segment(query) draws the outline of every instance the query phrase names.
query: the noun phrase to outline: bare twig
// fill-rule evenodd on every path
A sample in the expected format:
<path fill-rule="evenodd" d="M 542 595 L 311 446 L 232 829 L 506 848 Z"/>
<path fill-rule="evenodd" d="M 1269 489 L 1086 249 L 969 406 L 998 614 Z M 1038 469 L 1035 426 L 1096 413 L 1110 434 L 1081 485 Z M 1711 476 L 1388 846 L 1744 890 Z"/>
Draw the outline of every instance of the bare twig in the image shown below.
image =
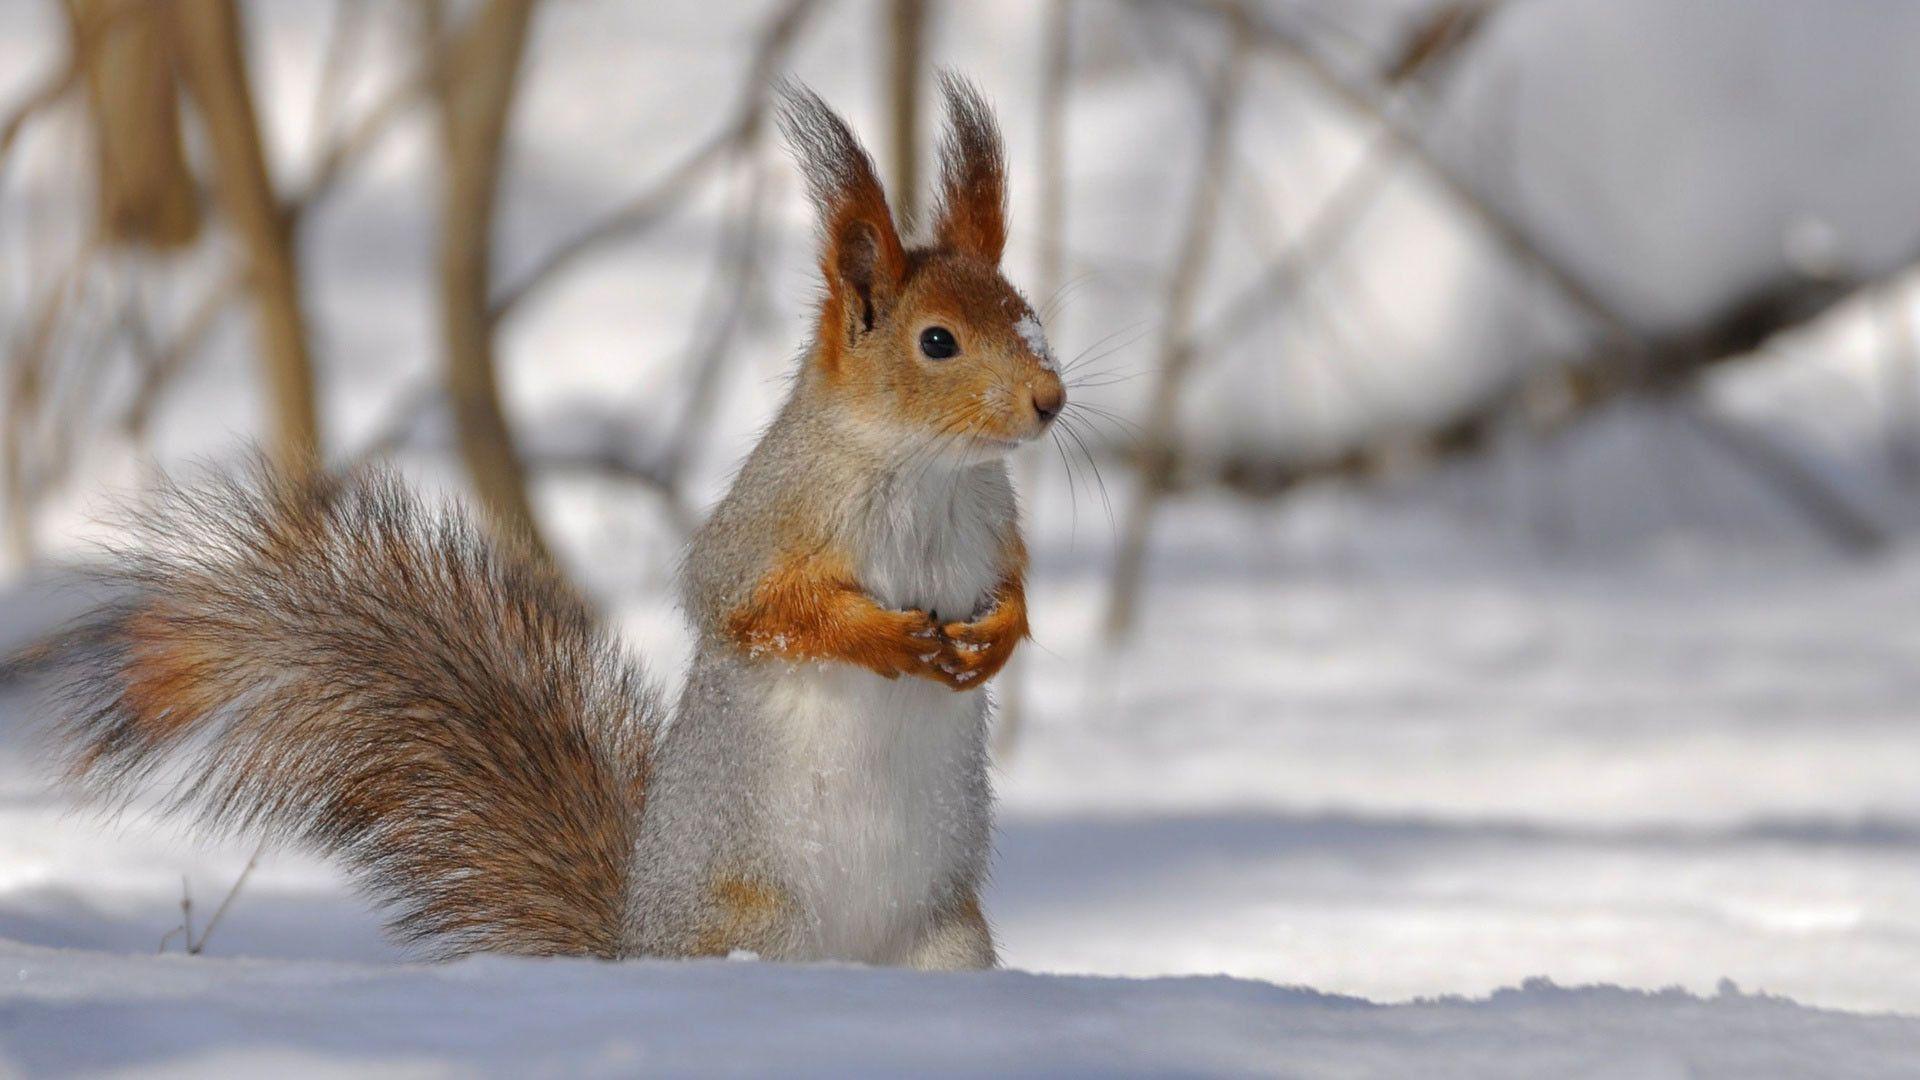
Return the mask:
<path fill-rule="evenodd" d="M 407 446 L 413 438 L 422 417 L 444 400 L 443 387 L 439 382 L 428 380 L 403 393 L 396 404 L 390 408 L 385 422 L 377 425 L 372 436 L 359 448 L 346 455 L 336 466 L 344 472 L 366 462 L 386 457 Z"/>
<path fill-rule="evenodd" d="M 708 171 L 734 151 L 741 138 L 739 126 L 733 126 L 702 145 L 648 189 L 591 226 L 554 247 L 517 281 L 499 291 L 491 307 L 491 318 L 496 322 L 506 319 L 532 295 L 561 276 L 562 272 L 585 257 L 633 236 L 668 216 L 696 192 Z"/>
<path fill-rule="evenodd" d="M 639 461 L 611 446 L 564 452 L 537 451 L 527 455 L 525 461 L 528 469 L 546 474 L 597 476 L 638 484 L 658 495 L 675 530 L 689 536 L 699 525 L 698 511 L 683 498 L 679 481 L 658 464 Z"/>
<path fill-rule="evenodd" d="M 42 402 L 51 348 L 59 332 L 73 294 L 91 270 L 98 249 L 95 243 L 87 242 L 43 294 L 23 334 L 10 350 L 7 401 L 7 421 L 0 433 L 5 470 L 4 479 L 8 517 L 10 553 L 17 563 L 30 562 L 34 554 L 33 523 L 39 492 L 28 461 L 28 440 L 38 426 L 34 421 Z"/>
<path fill-rule="evenodd" d="M 1059 296 L 1065 280 L 1067 109 L 1072 64 L 1071 39 L 1074 0 L 1048 0 L 1045 43 L 1040 84 L 1038 166 L 1040 181 L 1035 292 L 1049 303 Z M 1017 652 L 1000 678 L 1001 693 L 993 749 L 1003 760 L 1011 757 L 1018 742 L 1029 703 L 1027 689 L 1028 666 L 1024 650 Z M 1015 456 L 1022 492 L 1030 499 L 1041 477 L 1040 448 L 1034 446 Z"/>
<path fill-rule="evenodd" d="M 253 873 L 266 849 L 264 841 L 257 848 L 204 927 L 196 936 L 193 924 L 193 903 L 189 878 L 183 875 L 181 899 L 179 905 L 182 915 L 181 924 L 168 931 L 160 940 L 157 951 L 164 954 L 169 943 L 177 937 L 181 938 L 186 954 L 197 956 L 203 952 L 208 940 L 219 925 Z"/>
<path fill-rule="evenodd" d="M 1714 412 L 1690 398 L 1682 401 L 1681 413 L 1704 438 L 1800 512 L 1822 534 L 1853 555 L 1871 554 L 1884 548 L 1889 540 L 1883 527 L 1841 495 L 1839 491 L 1760 430 Z"/>
<path fill-rule="evenodd" d="M 889 189 L 896 217 L 909 231 L 918 224 L 920 202 L 919 175 L 921 91 L 924 80 L 924 51 L 928 11 L 926 0 L 889 0 L 886 7 L 889 48 L 886 108 L 890 117 L 891 143 Z"/>
<path fill-rule="evenodd" d="M 1628 320 L 1525 229 L 1440 163 L 1386 95 L 1356 84 L 1334 70 L 1314 51 L 1269 18 L 1248 18 L 1244 29 L 1251 42 L 1290 60 L 1319 86 L 1374 125 L 1379 148 L 1393 159 L 1416 165 L 1455 206 L 1512 257 L 1534 268 L 1557 292 L 1607 332 L 1633 348 L 1641 338 Z M 1200 336 L 1209 340 L 1227 340 L 1250 328 L 1274 303 L 1273 291 L 1291 286 L 1298 279 L 1298 268 L 1284 255 L 1285 263 L 1277 263 L 1217 314 Z M 1158 4 L 1208 14 L 1215 9 L 1196 0 L 1151 0 Z M 1425 53 L 1427 59 L 1456 56 L 1466 41 L 1460 38 L 1443 50 Z M 1482 29 L 1488 21 L 1483 14 L 1463 26 L 1469 31 Z"/>
<path fill-rule="evenodd" d="M 187 952 L 191 955 L 198 955 L 202 953 L 208 940 L 217 928 L 254 871 L 266 848 L 266 843 L 258 846 L 237 878 L 196 939 L 192 936 L 190 919 L 187 924 L 188 936 Z"/>
<path fill-rule="evenodd" d="M 164 953 L 169 942 L 176 936 L 183 936 L 190 952 L 194 938 L 192 919 L 192 900 L 190 890 L 190 880 L 183 874 L 181 899 L 179 905 L 182 915 L 182 924 L 165 933 L 159 943 L 157 952 Z"/>
<path fill-rule="evenodd" d="M 1877 304 L 1882 330 L 1881 352 L 1883 359 L 1887 449 L 1890 467 L 1898 480 L 1909 487 L 1920 486 L 1920 342 L 1916 342 L 1913 324 L 1912 295 L 1905 278 L 1898 278 L 1881 291 Z"/>
<path fill-rule="evenodd" d="M 136 441 L 144 437 L 154 410 L 165 391 L 185 368 L 200 355 L 201 349 L 221 320 L 245 296 L 247 285 L 243 274 L 235 272 L 224 278 L 200 298 L 171 339 L 154 351 L 142 373 L 140 382 L 120 418 L 121 431 Z"/>
<path fill-rule="evenodd" d="M 1473 38 L 1481 25 L 1501 0 L 1455 0 L 1420 13 L 1389 58 L 1380 75 L 1381 80 L 1389 85 L 1427 76 L 1461 51 L 1461 47 Z"/>
<path fill-rule="evenodd" d="M 1120 537 L 1105 626 L 1111 639 L 1119 639 L 1132 630 L 1150 531 L 1160 502 L 1172 482 L 1180 394 L 1192 361 L 1191 326 L 1202 277 L 1206 269 L 1240 100 L 1247 52 L 1244 8 L 1236 4 L 1223 31 L 1228 40 L 1207 103 L 1198 169 L 1188 207 L 1181 246 L 1168 282 L 1159 347 L 1159 364 L 1149 402 L 1138 487 Z"/>
<path fill-rule="evenodd" d="M 439 42 L 430 40 L 417 67 L 403 77 L 344 131 L 333 136 L 316 155 L 315 163 L 305 183 L 287 203 L 286 214 L 296 218 L 308 215 L 331 195 L 352 165 L 361 160 L 412 109 L 428 101 L 432 90 L 442 79 L 447 58 Z"/>
<path fill-rule="evenodd" d="M 439 101 L 446 155 L 440 210 L 438 253 L 440 311 L 446 385 L 461 456 L 479 499 L 499 531 L 519 540 L 541 558 L 549 557 L 526 491 L 525 477 L 503 415 L 495 367 L 495 343 L 489 307 L 492 222 L 508 116 L 535 0 L 490 0 L 462 32 L 452 68 L 441 82 Z"/>
<path fill-rule="evenodd" d="M 633 237 L 668 216 L 693 194 L 706 173 L 755 139 L 765 124 L 769 88 L 809 16 L 817 8 L 817 0 L 789 0 L 767 21 L 758 38 L 741 100 L 728 123 L 649 188 L 551 250 L 517 281 L 499 291 L 490 308 L 495 321 L 508 317 L 530 297 L 583 259 Z"/>
<path fill-rule="evenodd" d="M 50 110 L 63 101 L 79 83 L 79 66 L 76 58 L 71 56 L 31 90 L 0 119 L 0 167 L 2 169 L 20 134 L 32 119 Z"/>
<path fill-rule="evenodd" d="M 170 7 L 174 45 L 188 84 L 205 122 L 213 152 L 217 189 L 226 217 L 243 240 L 258 324 L 259 351 L 273 413 L 273 454 L 278 467 L 298 473 L 317 460 L 320 438 L 306 316 L 302 302 L 293 239 L 272 184 L 248 80 L 239 14 L 231 0 L 179 0 Z"/>
<path fill-rule="evenodd" d="M 743 211 L 731 217 L 737 224 L 723 242 L 721 265 L 713 283 L 714 302 L 704 305 L 703 325 L 708 328 L 703 344 L 690 356 L 691 387 L 687 402 L 665 447 L 664 471 L 676 491 L 680 489 L 696 438 L 710 427 L 709 420 L 718 403 L 721 381 L 756 292 L 769 173 L 764 157 L 752 155 Z"/>
<path fill-rule="evenodd" d="M 366 16 L 366 0 L 336 0 L 311 111 L 309 126 L 315 161 L 323 161 L 330 148 L 330 141 L 337 136 L 336 123 L 345 90 L 350 61 L 359 43 Z"/>

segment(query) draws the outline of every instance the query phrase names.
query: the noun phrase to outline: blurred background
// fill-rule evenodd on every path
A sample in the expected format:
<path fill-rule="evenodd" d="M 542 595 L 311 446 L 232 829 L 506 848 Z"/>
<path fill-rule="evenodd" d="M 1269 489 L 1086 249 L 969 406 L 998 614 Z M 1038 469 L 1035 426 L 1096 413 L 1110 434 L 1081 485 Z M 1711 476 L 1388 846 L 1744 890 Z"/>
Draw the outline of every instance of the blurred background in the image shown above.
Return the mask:
<path fill-rule="evenodd" d="M 160 477 L 235 462 L 251 443 L 284 461 L 393 462 L 423 487 L 536 537 L 670 683 L 688 649 L 669 591 L 676 554 L 780 400 L 815 302 L 811 220 L 767 111 L 774 80 L 797 76 L 847 114 L 876 156 L 905 222 L 927 205 L 939 66 L 974 78 L 997 106 L 1012 159 L 1011 277 L 1039 307 L 1084 409 L 1017 464 L 1035 552 L 1035 642 L 998 684 L 1004 825 L 992 910 L 1014 966 L 1127 974 L 1228 972 L 1382 999 L 1491 989 L 1533 975 L 1710 990 L 1721 977 L 1822 1005 L 1920 1010 L 1920 730 L 1909 710 L 1920 687 L 1920 359 L 1912 266 L 1920 256 L 1920 80 L 1911 75 L 1920 6 L 1865 0 L 991 0 L 795 0 L 718 4 L 535 0 L 0 0 L 0 626 L 0 645 L 34 641 L 73 605 L 59 584 Z M 27 697 L 0 697 L 0 937 L 143 952 L 179 921 L 180 878 L 211 904 L 249 863 L 249 851 L 202 852 L 152 821 L 101 833 L 49 789 L 27 737 Z M 271 854 L 209 948 L 257 956 L 389 957 L 370 920 L 325 868 Z"/>

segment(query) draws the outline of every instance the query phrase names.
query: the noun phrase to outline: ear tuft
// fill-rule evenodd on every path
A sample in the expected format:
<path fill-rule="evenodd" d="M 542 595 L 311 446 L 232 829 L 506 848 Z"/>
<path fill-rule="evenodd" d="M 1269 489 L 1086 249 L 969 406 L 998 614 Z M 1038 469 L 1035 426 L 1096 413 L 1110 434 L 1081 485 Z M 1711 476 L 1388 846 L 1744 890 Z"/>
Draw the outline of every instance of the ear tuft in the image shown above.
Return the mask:
<path fill-rule="evenodd" d="M 941 145 L 941 192 L 935 218 L 935 238 L 939 244 L 998 264 L 1006 242 L 1006 177 L 1004 144 L 991 108 L 975 86 L 951 71 L 944 71 L 938 80 L 947 111 L 947 129 Z"/>
<path fill-rule="evenodd" d="M 846 124 L 815 92 L 801 84 L 783 81 L 778 86 L 778 123 L 800 167 L 817 212 L 821 241 L 820 261 L 828 292 L 823 328 L 857 317 L 870 330 L 878 308 L 883 308 L 906 273 L 906 256 L 873 162 Z"/>

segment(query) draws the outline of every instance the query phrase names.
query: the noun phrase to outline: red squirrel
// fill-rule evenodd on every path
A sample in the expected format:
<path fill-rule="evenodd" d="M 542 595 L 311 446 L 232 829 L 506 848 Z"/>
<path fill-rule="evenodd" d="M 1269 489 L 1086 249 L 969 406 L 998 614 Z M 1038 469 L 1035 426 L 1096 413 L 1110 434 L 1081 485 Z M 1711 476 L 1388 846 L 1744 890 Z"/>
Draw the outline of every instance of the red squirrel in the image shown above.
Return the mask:
<path fill-rule="evenodd" d="M 986 685 L 1027 635 L 1025 556 L 1005 456 L 1044 432 L 1065 406 L 1065 389 L 1034 310 L 998 269 L 1007 238 L 1004 147 L 989 108 L 972 86 L 947 76 L 938 206 L 924 244 L 901 238 L 871 160 L 842 119 L 807 89 L 785 88 L 780 116 L 818 212 L 823 300 L 789 398 L 690 547 L 679 579 L 697 645 L 679 705 L 671 710 L 566 583 L 512 542 L 490 538 L 457 511 L 428 509 L 388 473 L 276 478 L 262 467 L 201 490 L 174 489 L 147 521 L 146 542 L 108 570 L 124 588 L 61 645 L 54 711 L 75 779 L 108 799 L 128 797 L 156 772 L 175 777 L 174 802 L 209 826 L 317 849 L 341 860 L 389 915 L 393 934 L 437 957 L 481 951 L 610 957 L 728 955 L 958 968 L 992 967 L 997 953 L 979 900 L 991 834 Z"/>

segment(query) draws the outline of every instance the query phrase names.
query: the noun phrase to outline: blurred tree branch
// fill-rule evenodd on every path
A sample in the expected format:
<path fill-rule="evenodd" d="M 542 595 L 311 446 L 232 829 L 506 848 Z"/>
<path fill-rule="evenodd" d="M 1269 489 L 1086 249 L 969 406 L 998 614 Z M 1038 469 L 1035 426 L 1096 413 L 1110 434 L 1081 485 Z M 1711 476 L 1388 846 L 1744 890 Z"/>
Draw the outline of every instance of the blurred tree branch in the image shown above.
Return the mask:
<path fill-rule="evenodd" d="M 175 0 L 169 8 L 172 43 L 184 78 L 204 122 L 214 158 L 215 186 L 225 215 L 245 248 L 246 276 L 255 303 L 260 355 L 273 414 L 272 456 L 278 468 L 298 472 L 319 460 L 320 437 L 309 338 L 293 234 L 271 181 L 247 74 L 239 13 L 231 0 Z"/>
<path fill-rule="evenodd" d="M 928 11 L 926 0 L 886 0 L 888 64 L 886 110 L 889 117 L 891 166 L 887 183 L 896 218 L 907 231 L 918 227 L 921 194 L 918 164 L 921 138 L 921 106 Z"/>
<path fill-rule="evenodd" d="M 1066 265 L 1066 184 L 1068 137 L 1066 122 L 1072 71 L 1073 0 L 1047 0 L 1039 95 L 1038 170 L 1041 178 L 1037 225 L 1035 294 L 1043 298 L 1043 309 L 1061 299 Z M 1003 760 L 1010 757 L 1019 741 L 1027 707 L 1027 662 L 1018 651 L 1000 677 L 1001 697 L 993 745 L 995 753 Z M 1041 448 L 1034 446 L 1015 455 L 1020 490 L 1032 499 L 1040 479 Z"/>
<path fill-rule="evenodd" d="M 201 349 L 221 320 L 248 292 L 248 284 L 243 274 L 236 272 L 223 277 L 203 293 L 182 322 L 181 327 L 168 341 L 144 357 L 139 381 L 119 421 L 120 428 L 131 439 L 138 441 L 145 439 L 155 409 L 165 392 L 194 358 L 200 355 Z"/>
<path fill-rule="evenodd" d="M 1109 639 L 1118 640 L 1132 631 L 1149 539 L 1159 503 L 1172 484 L 1180 393 L 1195 356 L 1191 335 L 1196 303 L 1216 230 L 1215 222 L 1226 178 L 1233 131 L 1242 94 L 1247 51 L 1244 7 L 1233 5 L 1222 29 L 1225 54 L 1219 63 L 1206 100 L 1199 157 L 1185 216 L 1185 226 L 1167 287 L 1154 384 L 1149 396 L 1136 491 L 1120 534 L 1105 624 Z"/>
<path fill-rule="evenodd" d="M 1413 165 L 1475 225 L 1603 332 L 1586 355 L 1525 374 L 1462 412 L 1414 433 L 1396 428 L 1338 458 L 1310 463 L 1225 462 L 1220 472 L 1229 485 L 1268 494 L 1307 480 L 1370 475 L 1415 447 L 1427 457 L 1479 449 L 1508 417 L 1521 414 L 1538 432 L 1559 425 L 1623 394 L 1689 392 L 1702 369 L 1750 354 L 1764 339 L 1801 321 L 1837 298 L 1835 283 L 1800 280 L 1762 289 L 1670 341 L 1645 335 L 1515 221 L 1435 159 L 1390 96 L 1391 87 L 1423 81 L 1441 61 L 1452 63 L 1488 21 L 1496 2 L 1456 5 L 1411 30 L 1394 56 L 1381 66 L 1382 91 L 1357 86 L 1274 22 L 1229 5 L 1195 0 L 1143 0 L 1148 3 L 1215 19 L 1260 47 L 1283 56 L 1374 127 L 1374 138 L 1293 243 L 1203 325 L 1195 329 L 1170 288 L 1159 378 L 1150 401 L 1139 493 L 1119 541 L 1107 628 L 1117 638 L 1131 626 L 1155 501 L 1178 483 L 1174 454 L 1179 383 L 1194 354 L 1220 350 L 1294 298 L 1316 269 L 1326 264 L 1400 166 Z M 1693 409 L 1695 426 L 1844 552 L 1872 552 L 1886 541 L 1880 526 L 1764 434 Z M 1185 253 L 1171 280 L 1182 280 Z M 1544 415 L 1541 402 L 1558 402 Z"/>
<path fill-rule="evenodd" d="M 44 290 L 22 335 L 10 348 L 6 422 L 0 433 L 5 442 L 5 492 L 8 517 L 10 554 L 17 563 L 30 562 L 37 549 L 33 532 L 34 512 L 42 493 L 43 479 L 34 475 L 27 446 L 42 425 L 35 423 L 46 384 L 52 347 L 57 337 L 66 308 L 92 266 L 98 247 L 88 241 Z"/>
<path fill-rule="evenodd" d="M 74 50 L 86 77 L 94 143 L 97 226 L 110 241 L 162 249 L 181 248 L 192 242 L 200 230 L 199 193 L 187 163 L 181 136 L 176 85 L 168 52 L 164 11 L 156 7 L 117 0 L 66 0 Z"/>
<path fill-rule="evenodd" d="M 550 559 L 527 494 L 524 472 L 502 412 L 496 374 L 493 323 L 489 313 L 492 226 L 507 122 L 535 0 L 490 0 L 462 29 L 450 63 L 437 84 L 445 152 L 439 220 L 438 259 L 440 317 L 446 385 L 461 456 L 480 500 L 498 531 L 525 543 L 539 558 Z"/>
<path fill-rule="evenodd" d="M 500 321 L 524 304 L 528 297 L 553 282 L 580 261 L 646 230 L 666 217 L 695 192 L 708 171 L 754 144 L 765 128 L 770 89 L 806 21 L 818 6 L 818 0 L 787 0 L 767 19 L 757 37 L 742 96 L 726 125 L 665 174 L 659 181 L 572 237 L 560 243 L 515 282 L 499 291 L 492 305 L 492 318 Z"/>

